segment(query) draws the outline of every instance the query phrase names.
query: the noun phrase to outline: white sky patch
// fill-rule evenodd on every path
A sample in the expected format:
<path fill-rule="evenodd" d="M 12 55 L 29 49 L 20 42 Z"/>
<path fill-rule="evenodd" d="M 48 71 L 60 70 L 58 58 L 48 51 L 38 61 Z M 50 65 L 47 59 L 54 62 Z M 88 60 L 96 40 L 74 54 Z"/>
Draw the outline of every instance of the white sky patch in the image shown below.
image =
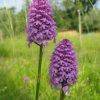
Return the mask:
<path fill-rule="evenodd" d="M 20 11 L 22 7 L 23 1 L 24 0 L 0 0 L 0 7 L 9 7 L 7 8 L 11 7 L 15 7 L 17 11 Z"/>
<path fill-rule="evenodd" d="M 96 4 L 97 8 L 99 8 L 100 10 L 100 0 L 98 0 Z"/>
<path fill-rule="evenodd" d="M 17 12 L 21 10 L 22 9 L 23 1 L 25 0 L 0 0 L 0 7 L 5 7 L 6 4 L 6 7 L 15 7 Z M 54 0 L 53 2 L 57 1 L 57 5 L 61 7 L 62 3 L 62 0 Z M 100 0 L 98 0 L 96 4 L 96 6 L 99 10 L 100 8 Z M 4 3 L 5 1 L 5 5 Z M 62 6 L 62 8 L 63 8 L 63 7 Z"/>

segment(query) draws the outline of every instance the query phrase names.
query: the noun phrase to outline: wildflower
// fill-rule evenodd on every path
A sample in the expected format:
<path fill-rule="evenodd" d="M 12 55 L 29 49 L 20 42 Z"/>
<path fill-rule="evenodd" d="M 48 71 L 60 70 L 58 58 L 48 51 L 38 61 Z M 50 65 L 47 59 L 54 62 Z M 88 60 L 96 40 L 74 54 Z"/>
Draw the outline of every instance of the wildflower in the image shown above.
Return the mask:
<path fill-rule="evenodd" d="M 43 44 L 41 45 L 46 45 L 49 43 L 46 41 L 54 39 L 55 41 L 56 33 L 56 26 L 55 26 L 56 24 L 53 19 L 53 12 L 48 0 L 32 0 L 32 2 L 29 8 L 28 19 L 27 25 L 28 41 L 28 43 L 29 47 L 32 42 L 33 42 L 40 45 Z"/>
<path fill-rule="evenodd" d="M 55 49 L 52 56 L 51 61 L 49 72 L 50 76 L 50 81 L 51 85 L 54 85 L 57 89 L 61 89 L 66 93 L 64 94 L 68 95 L 69 89 L 70 86 L 76 83 L 77 77 L 77 61 L 74 48 L 73 48 L 72 44 L 69 40 L 65 39 L 61 41 Z"/>
<path fill-rule="evenodd" d="M 30 79 L 28 77 L 24 77 L 24 81 L 28 81 Z"/>

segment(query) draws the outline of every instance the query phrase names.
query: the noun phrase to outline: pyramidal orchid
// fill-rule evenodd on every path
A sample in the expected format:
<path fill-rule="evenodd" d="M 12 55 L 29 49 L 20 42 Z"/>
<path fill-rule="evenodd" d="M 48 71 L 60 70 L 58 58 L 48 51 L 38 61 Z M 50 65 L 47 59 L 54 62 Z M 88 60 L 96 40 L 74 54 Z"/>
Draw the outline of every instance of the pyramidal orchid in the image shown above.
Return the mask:
<path fill-rule="evenodd" d="M 72 44 L 69 40 L 65 39 L 61 41 L 55 49 L 51 58 L 51 62 L 49 71 L 50 77 L 50 81 L 51 85 L 54 85 L 57 89 L 61 89 L 65 94 L 66 95 L 68 95 L 69 90 L 70 86 L 71 86 L 76 83 L 77 77 L 77 61 L 75 52 L 74 48 Z"/>
<path fill-rule="evenodd" d="M 56 26 L 55 26 L 56 24 L 54 20 L 53 19 L 53 14 L 52 7 L 50 5 L 48 0 L 32 0 L 32 2 L 29 8 L 28 17 L 27 29 L 28 37 L 28 41 L 29 47 L 31 43 L 34 42 L 37 44 L 42 45 L 40 44 L 45 45 L 49 44 L 48 43 L 48 40 L 52 40 L 53 38 L 55 41 L 56 33 Z"/>
<path fill-rule="evenodd" d="M 41 75 L 41 69 L 43 54 L 43 47 L 47 45 L 48 45 L 48 41 L 50 40 L 54 40 L 55 43 L 56 33 L 56 24 L 54 20 L 53 19 L 53 14 L 52 7 L 50 5 L 48 0 L 32 0 L 32 1 L 29 7 L 28 13 L 27 26 L 26 30 L 28 34 L 28 45 L 30 48 L 30 44 L 33 43 L 37 44 L 40 48 L 39 56 L 38 69 L 37 83 L 36 88 L 36 96 L 35 100 L 38 100 L 39 94 L 39 90 Z"/>

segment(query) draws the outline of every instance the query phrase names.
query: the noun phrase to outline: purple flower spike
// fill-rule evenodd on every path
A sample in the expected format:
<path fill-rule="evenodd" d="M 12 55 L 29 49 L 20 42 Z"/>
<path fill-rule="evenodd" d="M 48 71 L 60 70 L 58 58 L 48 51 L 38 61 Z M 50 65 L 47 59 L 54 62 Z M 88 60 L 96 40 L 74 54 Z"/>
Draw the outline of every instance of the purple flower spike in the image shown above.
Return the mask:
<path fill-rule="evenodd" d="M 46 45 L 49 43 L 46 41 L 54 39 L 55 41 L 56 33 L 56 24 L 54 20 L 53 19 L 53 12 L 51 6 L 49 5 L 49 1 L 47 0 L 32 0 L 32 2 L 29 8 L 28 17 L 27 27 L 28 39 L 28 45 L 31 46 L 29 45 L 33 42 L 37 44 L 41 45 L 41 44 L 45 46 Z"/>
<path fill-rule="evenodd" d="M 64 94 L 68 95 L 69 89 L 70 86 L 76 83 L 77 77 L 77 71 L 78 73 L 77 67 L 78 63 L 77 65 L 77 61 L 74 48 L 73 48 L 72 44 L 69 40 L 65 39 L 61 41 L 55 49 L 52 56 L 51 61 L 49 72 L 50 76 L 50 81 L 51 85 L 54 85 L 57 89 L 61 89 L 66 93 Z"/>

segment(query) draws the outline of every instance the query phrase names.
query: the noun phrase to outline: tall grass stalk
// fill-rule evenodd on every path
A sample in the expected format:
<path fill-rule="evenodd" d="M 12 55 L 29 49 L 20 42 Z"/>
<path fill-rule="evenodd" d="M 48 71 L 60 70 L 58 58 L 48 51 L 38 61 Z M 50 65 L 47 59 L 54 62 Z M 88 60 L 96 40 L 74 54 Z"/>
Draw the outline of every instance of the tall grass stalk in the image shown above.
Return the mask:
<path fill-rule="evenodd" d="M 79 24 L 79 32 L 80 42 L 80 46 L 82 49 L 82 25 L 81 18 L 81 14 L 80 10 L 78 10 L 78 14 Z"/>
<path fill-rule="evenodd" d="M 13 42 L 14 35 L 14 31 L 13 27 L 12 18 L 10 13 L 7 8 L 6 3 L 7 2 L 4 2 L 5 8 L 6 6 L 6 11 L 9 23 L 10 29 L 9 28 L 10 32 L 10 37 L 12 42 L 12 46 L 13 54 L 14 56 L 14 50 L 15 52 L 14 47 L 15 49 L 14 44 L 14 40 Z"/>

